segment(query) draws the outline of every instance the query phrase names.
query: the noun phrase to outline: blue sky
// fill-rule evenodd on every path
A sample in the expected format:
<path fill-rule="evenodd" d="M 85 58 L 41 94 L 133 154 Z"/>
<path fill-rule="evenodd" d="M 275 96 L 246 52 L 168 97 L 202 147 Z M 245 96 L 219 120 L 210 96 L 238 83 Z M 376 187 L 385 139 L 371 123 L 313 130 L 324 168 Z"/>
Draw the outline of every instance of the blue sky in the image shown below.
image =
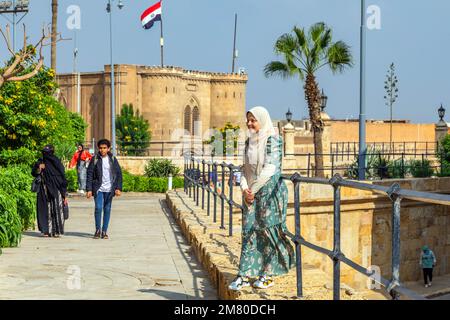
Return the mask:
<path fill-rule="evenodd" d="M 341 75 L 332 75 L 328 69 L 318 73 L 319 84 L 329 97 L 327 112 L 334 118 L 359 118 L 359 46 L 360 0 L 163 0 L 163 9 L 165 47 L 165 64 L 206 71 L 230 72 L 233 40 L 234 14 L 238 14 L 238 30 L 237 47 L 239 51 L 237 66 L 245 68 L 249 75 L 247 90 L 247 109 L 259 104 L 267 107 L 274 119 L 284 118 L 289 107 L 294 114 L 294 118 L 301 118 L 308 115 L 302 85 L 298 79 L 284 80 L 273 78 L 265 78 L 262 71 L 266 63 L 276 58 L 273 52 L 273 44 L 280 35 L 290 31 L 294 25 L 307 27 L 316 22 L 323 21 L 333 28 L 334 40 L 342 40 L 351 45 L 355 66 Z M 450 0 L 367 0 L 367 5 L 378 5 L 381 9 L 381 30 L 367 31 L 367 119 L 388 119 L 389 111 L 384 102 L 384 82 L 387 69 L 391 62 L 396 63 L 399 82 L 400 96 L 394 108 L 394 118 L 407 119 L 417 123 L 437 123 L 437 109 L 441 103 L 450 108 L 450 64 L 448 60 L 450 45 L 450 28 L 448 22 Z M 114 6 L 114 63 L 158 65 L 160 61 L 159 38 L 159 22 L 151 30 L 142 30 L 139 19 L 141 12 L 157 0 L 123 0 L 125 7 L 120 11 Z M 77 33 L 79 53 L 78 66 L 81 71 L 101 71 L 104 65 L 109 63 L 109 30 L 108 17 L 105 10 L 107 0 L 60 0 L 59 30 L 65 38 L 73 38 L 73 32 L 66 27 L 67 7 L 74 4 L 81 7 L 81 29 Z M 51 21 L 51 0 L 31 0 L 30 13 L 23 19 L 29 31 L 30 40 L 35 41 L 39 36 L 41 26 Z M 58 72 L 72 72 L 73 41 L 63 41 L 58 44 Z M 0 59 L 6 59 L 6 49 L 2 42 L 0 46 Z M 17 44 L 21 43 L 22 31 L 20 27 L 17 31 Z M 46 52 L 46 64 L 50 63 L 48 48 Z M 8 22 L 1 17 L 2 27 Z"/>

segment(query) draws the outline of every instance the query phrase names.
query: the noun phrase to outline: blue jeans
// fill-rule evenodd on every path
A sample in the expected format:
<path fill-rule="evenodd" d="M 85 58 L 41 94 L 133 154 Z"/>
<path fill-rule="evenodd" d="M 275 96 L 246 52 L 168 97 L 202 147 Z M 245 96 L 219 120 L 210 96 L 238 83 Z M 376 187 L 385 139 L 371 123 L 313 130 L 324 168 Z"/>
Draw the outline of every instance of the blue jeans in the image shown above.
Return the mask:
<path fill-rule="evenodd" d="M 101 230 L 106 233 L 108 228 L 110 218 L 111 208 L 112 201 L 114 193 L 112 192 L 98 192 L 95 198 L 95 220 L 96 230 Z M 103 227 L 101 227 L 102 210 L 103 212 Z"/>

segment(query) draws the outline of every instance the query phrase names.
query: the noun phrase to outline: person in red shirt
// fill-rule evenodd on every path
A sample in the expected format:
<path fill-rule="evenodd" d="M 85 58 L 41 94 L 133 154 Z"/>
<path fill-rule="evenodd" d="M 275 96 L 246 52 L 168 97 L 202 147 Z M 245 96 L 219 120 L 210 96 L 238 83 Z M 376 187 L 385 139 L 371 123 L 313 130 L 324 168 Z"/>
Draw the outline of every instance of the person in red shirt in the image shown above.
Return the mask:
<path fill-rule="evenodd" d="M 77 149 L 73 156 L 69 165 L 69 168 L 72 168 L 76 166 L 77 170 L 77 175 L 79 188 L 78 192 L 83 194 L 86 189 L 86 179 L 87 169 L 89 162 L 92 158 L 92 155 L 86 150 L 82 144 L 78 144 Z"/>

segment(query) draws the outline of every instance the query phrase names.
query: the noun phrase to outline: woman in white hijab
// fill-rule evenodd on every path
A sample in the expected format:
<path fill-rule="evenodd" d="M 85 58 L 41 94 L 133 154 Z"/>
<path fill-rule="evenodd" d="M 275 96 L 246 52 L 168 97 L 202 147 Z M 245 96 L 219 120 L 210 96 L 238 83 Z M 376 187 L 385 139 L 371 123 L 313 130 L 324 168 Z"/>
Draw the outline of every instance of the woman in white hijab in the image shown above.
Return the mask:
<path fill-rule="evenodd" d="M 293 247 L 286 234 L 286 216 L 288 197 L 286 184 L 281 178 L 282 164 L 282 150 L 283 142 L 281 137 L 276 134 L 268 111 L 262 107 L 256 107 L 247 112 L 247 126 L 249 130 L 249 137 L 246 141 L 244 160 L 242 168 L 241 187 L 243 195 L 242 247 L 238 274 L 228 288 L 232 290 L 239 290 L 243 287 L 250 285 L 250 278 L 258 278 L 252 283 L 255 288 L 265 289 L 274 285 L 273 276 L 288 273 L 295 263 L 295 255 Z"/>

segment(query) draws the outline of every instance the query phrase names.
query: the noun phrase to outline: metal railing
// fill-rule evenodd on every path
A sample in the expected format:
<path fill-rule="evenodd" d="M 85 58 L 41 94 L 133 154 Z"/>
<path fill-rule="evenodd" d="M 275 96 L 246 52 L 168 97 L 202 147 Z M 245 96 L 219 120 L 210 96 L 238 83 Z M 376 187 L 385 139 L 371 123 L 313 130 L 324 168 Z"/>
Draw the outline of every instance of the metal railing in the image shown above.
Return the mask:
<path fill-rule="evenodd" d="M 425 156 L 434 155 L 439 147 L 439 143 L 434 141 L 413 141 L 411 142 L 408 141 L 404 142 L 367 142 L 367 149 L 381 152 L 382 154 L 387 153 L 401 154 L 402 153 L 412 154 L 416 156 L 424 154 Z M 359 142 L 332 142 L 330 145 L 330 152 L 342 159 L 351 159 L 349 158 L 359 154 Z"/>
<path fill-rule="evenodd" d="M 340 300 L 340 278 L 341 262 L 383 286 L 393 299 L 399 299 L 401 295 L 413 300 L 424 300 L 425 298 L 400 284 L 400 223 L 401 201 L 405 199 L 422 202 L 443 205 L 450 205 L 450 195 L 439 194 L 403 189 L 396 183 L 388 187 L 347 180 L 337 174 L 330 180 L 326 179 L 302 177 L 298 172 L 292 175 L 283 175 L 281 179 L 291 181 L 294 186 L 294 201 L 295 235 L 288 231 L 288 235 L 295 244 L 296 254 L 297 296 L 303 297 L 303 285 L 301 247 L 304 246 L 317 252 L 327 255 L 333 262 L 333 299 Z M 347 258 L 341 250 L 341 187 L 370 191 L 387 196 L 392 202 L 392 278 L 388 280 L 372 271 Z M 233 207 L 243 211 L 243 206 L 234 200 L 233 189 L 235 174 L 240 168 L 232 164 L 211 162 L 195 158 L 191 155 L 185 155 L 184 174 L 184 190 L 189 197 L 194 199 L 196 206 L 200 206 L 200 199 L 199 190 L 202 189 L 201 196 L 201 208 L 205 209 L 205 191 L 207 200 L 207 216 L 211 216 L 211 210 L 213 214 L 213 221 L 217 223 L 217 198 L 221 200 L 220 213 L 220 227 L 225 230 L 225 203 L 229 205 L 228 212 L 229 216 L 228 227 L 228 235 L 233 236 Z M 333 204 L 334 208 L 333 215 L 333 250 L 318 246 L 304 239 L 301 234 L 300 193 L 300 183 L 331 185 L 334 190 Z M 219 172 L 223 183 L 227 180 L 229 188 L 228 197 L 225 193 L 223 184 L 218 193 Z M 211 209 L 211 194 L 213 198 L 213 205 Z"/>
<path fill-rule="evenodd" d="M 367 176 L 376 176 L 378 180 L 388 178 L 387 174 L 389 170 L 394 171 L 396 176 L 391 178 L 405 178 L 413 168 L 421 167 L 425 170 L 427 166 L 436 174 L 440 174 L 443 172 L 442 163 L 432 164 L 437 158 L 437 153 L 425 153 L 421 154 L 417 153 L 383 153 L 379 152 L 371 153 L 370 152 L 365 154 L 367 163 L 364 167 Z M 324 165 L 321 171 L 323 171 L 325 176 L 333 176 L 338 173 L 348 178 L 353 178 L 358 177 L 357 154 L 352 158 L 342 158 L 342 154 L 326 153 L 328 154 L 320 154 L 323 160 Z M 309 177 L 315 176 L 315 167 L 314 163 L 315 157 L 315 153 L 307 153 L 305 154 L 293 154 L 290 156 L 295 156 L 298 162 L 303 163 L 293 169 L 285 169 L 284 172 L 299 172 Z M 412 164 L 412 160 L 420 161 L 422 165 Z"/>

